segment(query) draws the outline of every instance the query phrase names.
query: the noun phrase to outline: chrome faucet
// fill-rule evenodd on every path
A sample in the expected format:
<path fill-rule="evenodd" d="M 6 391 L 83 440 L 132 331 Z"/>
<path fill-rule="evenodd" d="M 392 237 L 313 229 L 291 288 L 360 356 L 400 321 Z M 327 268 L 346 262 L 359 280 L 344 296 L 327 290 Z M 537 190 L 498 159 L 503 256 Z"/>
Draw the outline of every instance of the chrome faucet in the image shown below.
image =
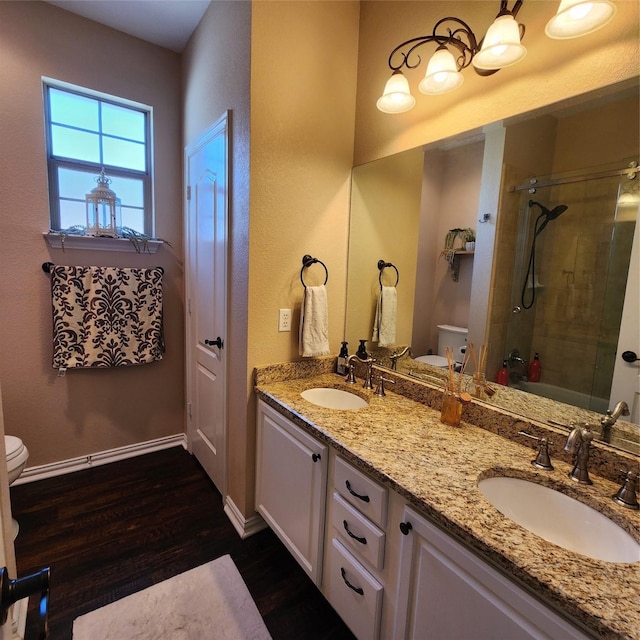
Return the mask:
<path fill-rule="evenodd" d="M 520 353 L 519 350 L 514 348 L 511 351 L 508 356 L 508 359 L 511 364 L 516 364 L 514 363 L 525 365 L 527 364 L 527 360 L 520 357 Z"/>
<path fill-rule="evenodd" d="M 572 454 L 574 461 L 574 467 L 568 476 L 573 480 L 582 484 L 593 484 L 589 477 L 588 470 L 588 466 L 590 451 L 590 445 L 594 435 L 587 422 L 582 425 L 574 425 L 567 439 L 564 450 Z"/>
<path fill-rule="evenodd" d="M 367 365 L 366 375 L 365 373 L 363 388 L 368 389 L 373 389 L 373 371 L 372 367 L 375 360 L 371 357 L 364 359 L 360 358 L 357 354 L 352 354 L 347 360 L 348 376 L 347 374 L 346 382 L 352 384 L 356 382 L 354 371 L 354 366 L 352 362 L 355 359 L 360 362 Z"/>
<path fill-rule="evenodd" d="M 392 353 L 389 357 L 391 361 L 391 369 L 396 371 L 397 367 L 397 360 L 401 357 L 408 353 L 410 357 L 412 354 L 410 346 L 406 346 L 402 351 Z"/>

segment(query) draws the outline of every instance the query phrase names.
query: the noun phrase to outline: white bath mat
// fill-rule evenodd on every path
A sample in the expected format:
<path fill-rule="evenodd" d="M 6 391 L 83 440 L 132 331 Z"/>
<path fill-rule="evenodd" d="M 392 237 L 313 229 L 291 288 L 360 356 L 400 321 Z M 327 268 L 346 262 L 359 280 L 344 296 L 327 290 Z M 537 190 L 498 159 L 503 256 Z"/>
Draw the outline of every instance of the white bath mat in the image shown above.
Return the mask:
<path fill-rule="evenodd" d="M 229 554 L 183 573 L 75 619 L 73 626 L 73 640 L 272 640 L 239 572 Z"/>

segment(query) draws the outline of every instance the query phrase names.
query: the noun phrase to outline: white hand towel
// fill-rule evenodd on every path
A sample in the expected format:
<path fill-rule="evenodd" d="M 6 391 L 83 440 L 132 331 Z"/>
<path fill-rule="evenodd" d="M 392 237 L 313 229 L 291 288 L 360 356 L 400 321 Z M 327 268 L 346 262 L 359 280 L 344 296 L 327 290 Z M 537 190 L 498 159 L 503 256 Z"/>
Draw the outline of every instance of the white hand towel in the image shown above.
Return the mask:
<path fill-rule="evenodd" d="M 299 352 L 304 358 L 329 354 L 328 325 L 328 312 L 327 293 L 324 285 L 318 286 L 306 286 L 302 304 L 299 334 Z"/>
<path fill-rule="evenodd" d="M 396 287 L 386 286 L 382 286 L 377 303 L 374 323 L 372 340 L 382 347 L 389 346 L 395 344 L 396 336 L 397 296 L 397 292 Z"/>

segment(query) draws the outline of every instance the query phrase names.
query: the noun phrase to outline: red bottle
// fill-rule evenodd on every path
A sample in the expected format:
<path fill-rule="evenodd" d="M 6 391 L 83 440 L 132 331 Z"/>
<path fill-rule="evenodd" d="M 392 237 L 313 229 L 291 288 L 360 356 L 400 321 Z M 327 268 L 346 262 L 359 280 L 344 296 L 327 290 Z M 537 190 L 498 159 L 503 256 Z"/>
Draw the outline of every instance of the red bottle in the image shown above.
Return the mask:
<path fill-rule="evenodd" d="M 539 358 L 539 354 L 535 353 L 534 359 L 530 363 L 528 369 L 528 381 L 533 382 L 539 382 L 541 377 L 541 364 Z"/>
<path fill-rule="evenodd" d="M 502 368 L 498 371 L 497 375 L 496 382 L 504 386 L 508 386 L 509 376 L 509 372 L 507 368 L 507 361 L 504 359 Z"/>

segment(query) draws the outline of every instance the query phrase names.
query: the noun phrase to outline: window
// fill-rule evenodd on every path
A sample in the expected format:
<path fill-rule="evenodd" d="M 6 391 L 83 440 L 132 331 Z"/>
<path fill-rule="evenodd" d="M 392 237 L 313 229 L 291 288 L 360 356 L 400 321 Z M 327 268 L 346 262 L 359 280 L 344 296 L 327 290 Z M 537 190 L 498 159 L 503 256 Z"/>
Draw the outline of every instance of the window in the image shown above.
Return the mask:
<path fill-rule="evenodd" d="M 103 168 L 111 181 L 110 187 L 121 200 L 122 226 L 153 236 L 150 124 L 151 116 L 150 108 L 113 97 L 94 93 L 79 88 L 44 82 L 44 98 L 51 221 L 51 229 L 60 230 L 86 225 L 85 195 L 96 186 L 95 179 Z"/>

